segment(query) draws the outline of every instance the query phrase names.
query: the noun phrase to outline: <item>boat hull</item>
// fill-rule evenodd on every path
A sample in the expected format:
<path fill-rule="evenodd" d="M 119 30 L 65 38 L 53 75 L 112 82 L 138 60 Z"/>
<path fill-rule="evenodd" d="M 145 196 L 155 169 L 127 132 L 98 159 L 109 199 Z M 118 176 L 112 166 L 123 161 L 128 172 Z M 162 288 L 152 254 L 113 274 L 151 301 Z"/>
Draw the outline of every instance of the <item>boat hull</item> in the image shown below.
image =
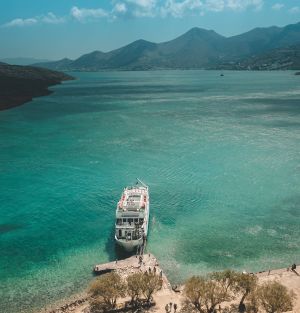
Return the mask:
<path fill-rule="evenodd" d="M 142 245 L 143 243 L 143 239 L 141 238 L 136 240 L 132 240 L 120 239 L 116 238 L 116 236 L 115 235 L 115 240 L 117 244 L 127 251 L 130 252 L 134 251 L 137 247 Z"/>

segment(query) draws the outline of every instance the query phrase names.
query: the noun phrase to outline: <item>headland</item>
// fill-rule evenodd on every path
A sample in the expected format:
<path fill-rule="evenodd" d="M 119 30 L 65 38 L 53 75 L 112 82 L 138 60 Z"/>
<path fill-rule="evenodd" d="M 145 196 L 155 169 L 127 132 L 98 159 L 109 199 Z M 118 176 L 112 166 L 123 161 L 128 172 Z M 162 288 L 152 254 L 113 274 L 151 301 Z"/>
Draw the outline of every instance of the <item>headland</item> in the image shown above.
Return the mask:
<path fill-rule="evenodd" d="M 60 72 L 29 66 L 25 66 L 9 65 L 4 63 L 0 63 L 0 110 L 4 110 L 18 106 L 32 100 L 34 97 L 38 97 L 48 95 L 53 92 L 48 89 L 48 87 L 59 84 L 63 81 L 75 79 L 74 78 L 66 74 Z"/>

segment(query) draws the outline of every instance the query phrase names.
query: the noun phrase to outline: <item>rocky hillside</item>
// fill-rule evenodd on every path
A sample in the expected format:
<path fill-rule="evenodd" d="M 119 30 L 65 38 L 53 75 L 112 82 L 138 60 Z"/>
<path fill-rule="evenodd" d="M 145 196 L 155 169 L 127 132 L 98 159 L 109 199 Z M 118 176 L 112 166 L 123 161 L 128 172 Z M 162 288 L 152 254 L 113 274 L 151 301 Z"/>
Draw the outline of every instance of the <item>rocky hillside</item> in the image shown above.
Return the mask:
<path fill-rule="evenodd" d="M 274 49 L 270 51 L 243 59 L 236 62 L 222 62 L 210 68 L 214 69 L 220 69 L 227 70 L 225 69 L 234 70 L 296 70 L 300 69 L 300 44 L 296 45 Z"/>
<path fill-rule="evenodd" d="M 29 66 L 25 66 L 9 65 L 4 63 L 0 63 L 0 110 L 2 110 L 17 106 L 32 100 L 32 98 L 49 94 L 52 92 L 47 87 L 54 85 L 59 84 L 63 81 L 73 79 L 73 77 L 60 72 Z"/>

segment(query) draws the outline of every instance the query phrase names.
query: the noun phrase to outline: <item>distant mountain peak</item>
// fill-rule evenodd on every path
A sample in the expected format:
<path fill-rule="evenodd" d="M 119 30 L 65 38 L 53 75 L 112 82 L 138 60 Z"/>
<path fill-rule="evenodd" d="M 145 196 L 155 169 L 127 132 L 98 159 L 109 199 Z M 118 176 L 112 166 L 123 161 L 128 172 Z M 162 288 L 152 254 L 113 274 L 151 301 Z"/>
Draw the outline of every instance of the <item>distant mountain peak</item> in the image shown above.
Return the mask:
<path fill-rule="evenodd" d="M 142 39 L 137 39 L 139 40 L 136 40 L 132 43 L 141 44 L 146 44 L 151 43 L 152 45 L 152 42 Z"/>
<path fill-rule="evenodd" d="M 198 33 L 205 32 L 209 32 L 212 30 L 208 30 L 203 28 L 198 27 L 194 27 L 192 28 L 185 33 Z"/>
<path fill-rule="evenodd" d="M 197 27 L 193 27 L 195 28 L 192 28 L 178 38 L 182 38 L 201 39 L 205 39 L 209 40 L 216 39 L 220 39 L 225 38 L 225 37 L 217 33 L 213 30 L 208 30 L 201 28 Z"/>
<path fill-rule="evenodd" d="M 99 50 L 94 50 L 96 51 L 92 51 L 91 53 L 88 53 L 88 55 L 100 55 L 105 54 L 105 53 Z"/>
<path fill-rule="evenodd" d="M 156 46 L 156 43 L 151 42 L 143 39 L 139 39 L 125 46 L 126 47 L 151 47 Z"/>
<path fill-rule="evenodd" d="M 74 61 L 66 57 L 60 60 L 61 61 Z"/>

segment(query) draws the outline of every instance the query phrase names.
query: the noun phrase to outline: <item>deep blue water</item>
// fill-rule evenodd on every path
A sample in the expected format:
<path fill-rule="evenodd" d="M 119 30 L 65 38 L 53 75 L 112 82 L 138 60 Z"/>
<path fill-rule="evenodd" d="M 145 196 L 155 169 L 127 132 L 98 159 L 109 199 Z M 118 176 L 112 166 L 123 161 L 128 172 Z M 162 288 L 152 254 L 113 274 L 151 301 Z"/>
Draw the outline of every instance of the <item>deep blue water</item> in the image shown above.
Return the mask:
<path fill-rule="evenodd" d="M 0 311 L 6 313 L 29 312 L 84 289 L 92 277 L 91 270 L 95 263 L 116 259 L 112 235 L 116 203 L 124 186 L 135 182 L 137 176 L 149 184 L 151 197 L 151 222 L 148 249 L 155 254 L 173 282 L 180 282 L 190 275 L 203 273 L 228 267 L 250 271 L 287 266 L 300 260 L 300 79 L 291 72 L 226 72 L 224 77 L 213 71 L 158 71 L 154 72 L 73 73 L 78 79 L 53 88 L 55 92 L 49 96 L 36 99 L 20 107 L 0 112 Z"/>

